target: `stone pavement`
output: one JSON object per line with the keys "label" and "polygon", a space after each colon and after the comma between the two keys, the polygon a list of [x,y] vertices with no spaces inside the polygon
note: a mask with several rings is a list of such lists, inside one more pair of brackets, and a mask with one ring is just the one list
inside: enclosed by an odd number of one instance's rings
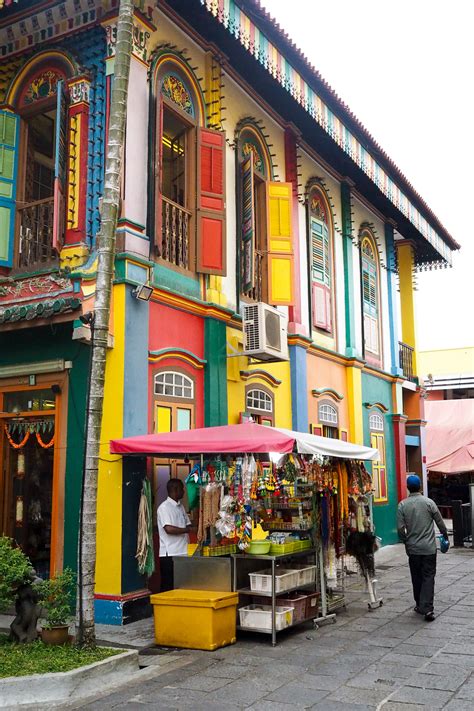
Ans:
{"label": "stone pavement", "polygon": [[145,671],[138,672],[135,682],[85,704],[75,703],[74,707],[93,711],[105,709],[126,709],[130,711],[197,709],[227,711],[256,708],[260,711],[282,711],[292,709],[320,709],[324,711],[357,711],[381,709],[385,711],[411,711],[443,708],[452,711],[471,711],[474,707],[474,554],[468,550],[452,550],[446,555],[439,555],[436,594],[437,619],[430,624],[414,612],[409,574],[402,546],[391,546],[377,553],[377,573],[384,606],[370,613],[367,608],[367,597],[360,583],[348,592],[349,606],[337,616],[337,622],[313,630],[310,625],[279,634],[278,646],[273,649],[267,635],[248,635],[241,637],[236,645],[211,653],[177,650],[172,654],[176,664],[161,669],[155,678]]}

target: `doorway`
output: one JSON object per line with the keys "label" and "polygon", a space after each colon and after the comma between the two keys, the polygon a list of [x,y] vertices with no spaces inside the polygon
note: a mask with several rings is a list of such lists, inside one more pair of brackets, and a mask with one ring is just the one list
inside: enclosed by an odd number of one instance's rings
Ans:
{"label": "doorway", "polygon": [[51,388],[6,392],[3,396],[0,448],[1,457],[0,532],[14,539],[29,558],[39,577],[48,578],[51,573],[51,559],[54,522],[53,518],[56,418],[56,398]]}

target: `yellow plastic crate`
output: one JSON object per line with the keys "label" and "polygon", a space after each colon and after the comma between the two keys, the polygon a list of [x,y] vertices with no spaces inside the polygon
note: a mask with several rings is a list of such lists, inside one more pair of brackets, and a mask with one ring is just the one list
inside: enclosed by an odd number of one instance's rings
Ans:
{"label": "yellow plastic crate", "polygon": [[195,649],[213,650],[236,642],[236,610],[238,602],[238,593],[191,590],[174,590],[153,595],[150,598],[154,613],[155,639],[158,645]]}
{"label": "yellow plastic crate", "polygon": [[295,542],[289,542],[282,544],[276,544],[272,543],[269,551],[270,555],[279,555],[291,553],[295,552],[296,548],[295,547]]}

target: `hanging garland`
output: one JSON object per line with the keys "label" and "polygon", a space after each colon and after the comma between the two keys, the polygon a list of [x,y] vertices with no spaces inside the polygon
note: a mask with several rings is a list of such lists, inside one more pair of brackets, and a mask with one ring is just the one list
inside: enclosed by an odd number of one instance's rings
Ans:
{"label": "hanging garland", "polygon": [[49,442],[48,444],[44,443],[39,432],[38,431],[34,434],[36,434],[36,438],[39,445],[44,449],[48,449],[54,445],[55,437],[54,433]]}
{"label": "hanging garland", "polygon": [[26,444],[30,436],[30,432],[31,431],[27,430],[22,441],[18,443],[15,443],[10,435],[6,424],[3,426],[8,440],[11,446],[15,449],[19,449],[23,448]]}

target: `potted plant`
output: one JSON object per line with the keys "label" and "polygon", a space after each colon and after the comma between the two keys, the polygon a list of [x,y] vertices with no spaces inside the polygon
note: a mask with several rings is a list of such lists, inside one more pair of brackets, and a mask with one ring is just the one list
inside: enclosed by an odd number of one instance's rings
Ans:
{"label": "potted plant", "polygon": [[5,536],[0,536],[0,612],[8,612],[13,605],[16,615],[10,627],[10,638],[15,642],[25,643],[34,641],[37,636],[36,628],[39,611],[37,603],[37,594],[33,584],[36,577],[35,572],[29,560],[13,540]]}
{"label": "potted plant", "polygon": [[42,609],[42,620],[41,639],[47,644],[63,644],[67,642],[69,638],[68,632],[74,586],[74,574],[71,569],[65,568],[62,572],[47,580],[41,581],[37,586],[40,602]]}

